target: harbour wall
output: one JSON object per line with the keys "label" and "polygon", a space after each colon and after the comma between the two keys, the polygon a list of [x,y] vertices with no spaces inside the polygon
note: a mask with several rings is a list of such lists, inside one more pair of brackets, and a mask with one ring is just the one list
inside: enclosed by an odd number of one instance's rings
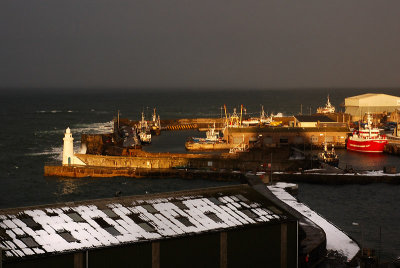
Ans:
{"label": "harbour wall", "polygon": [[[297,170],[311,164],[310,160],[294,160],[288,161],[290,154],[289,148],[271,148],[266,150],[258,149],[248,153],[230,154],[226,153],[217,155],[209,154],[181,154],[159,153],[149,153],[138,150],[131,151],[132,155],[128,156],[110,156],[79,154],[74,155],[87,165],[85,166],[69,166],[67,165],[58,167],[53,165],[45,166],[45,176],[86,177],[107,177],[122,176],[135,177],[134,169],[143,169],[152,170],[153,173],[161,170],[172,169],[183,169],[192,170],[194,169],[211,172],[220,170],[230,172],[234,170],[243,172],[248,171],[258,171],[267,170],[272,158],[273,162],[272,167],[274,171]],[[75,170],[70,168],[75,167]]]}
{"label": "harbour wall", "polygon": [[184,154],[162,153],[150,153],[139,150],[131,150],[129,156],[109,156],[82,154],[74,155],[89,166],[96,166],[116,168],[145,168],[149,169],[170,168],[180,168],[178,167],[191,168],[224,169],[254,171],[263,168],[259,165],[264,165],[271,162],[271,156],[273,163],[273,169],[277,171],[290,170],[298,170],[299,166],[303,168],[310,161],[288,161],[290,154],[290,147],[284,147],[282,148],[276,148],[254,149],[247,153],[231,154],[227,153],[217,154]]}
{"label": "harbour wall", "polygon": [[386,153],[397,155],[400,155],[400,140],[398,141],[389,141],[389,143],[385,145],[384,150],[385,154]]}
{"label": "harbour wall", "polygon": [[350,132],[349,132],[348,128],[340,127],[311,127],[307,128],[297,127],[253,127],[249,128],[231,128],[223,134],[228,138],[228,143],[236,143],[244,141],[246,143],[262,142],[266,147],[276,147],[288,145],[322,147],[324,142],[330,145],[333,145],[338,148],[344,148],[345,146],[347,137]]}
{"label": "harbour wall", "polygon": [[[243,172],[233,172],[229,170],[219,169],[212,170],[198,169],[154,169],[132,168],[116,168],[104,167],[82,166],[45,166],[44,171],[44,176],[69,177],[75,178],[94,177],[121,177],[142,178],[146,177],[169,178],[196,179],[201,179],[227,181],[236,181],[241,183],[245,183],[247,179]],[[265,183],[280,181],[289,182],[300,182],[318,184],[329,184],[333,185],[354,184],[386,183],[393,184],[400,184],[400,176],[370,176],[359,174],[336,175],[332,174],[299,174],[291,173],[279,174],[273,173],[272,180],[269,171],[259,176],[261,180]]]}
{"label": "harbour wall", "polygon": [[94,177],[98,178],[119,177],[144,178],[154,177],[161,178],[171,178],[194,179],[201,179],[223,181],[234,181],[242,183],[246,183],[246,179],[242,173],[235,173],[218,170],[214,171],[210,170],[199,170],[177,169],[152,169],[130,168],[113,168],[101,167],[79,166],[45,166],[44,173],[45,176],[67,177],[77,178]]}

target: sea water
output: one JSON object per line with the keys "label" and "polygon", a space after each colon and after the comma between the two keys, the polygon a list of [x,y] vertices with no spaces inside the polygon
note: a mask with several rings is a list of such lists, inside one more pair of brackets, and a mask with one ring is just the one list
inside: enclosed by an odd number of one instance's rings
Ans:
{"label": "sea water", "polygon": [[[396,90],[381,91],[312,89],[304,90],[128,90],[70,90],[66,89],[42,90],[24,90],[7,90],[0,92],[0,115],[2,128],[0,132],[0,208],[6,208],[99,198],[113,197],[118,191],[123,195],[144,194],[210,187],[232,184],[232,182],[220,182],[208,180],[194,180],[150,178],[140,179],[118,177],[114,178],[85,178],[81,179],[50,177],[43,177],[43,168],[46,163],[61,163],[64,131],[67,127],[71,128],[75,142],[75,151],[79,150],[80,135],[84,133],[103,133],[112,131],[112,121],[119,109],[121,117],[139,120],[143,111],[149,118],[155,106],[162,119],[210,117],[224,117],[224,103],[230,114],[243,103],[247,115],[258,116],[262,105],[267,113],[282,113],[286,115],[298,114],[302,108],[303,114],[314,113],[317,107],[325,105],[327,94],[338,111],[343,110],[344,98],[360,94],[372,92],[396,95]],[[390,259],[400,255],[400,211],[397,207],[400,203],[400,186],[385,184],[351,185],[334,186],[306,184],[299,185],[299,199],[334,223],[367,247],[378,249],[381,243],[381,254],[383,258]],[[347,164],[359,169],[381,169],[387,165],[394,165],[400,171],[400,157],[383,154],[374,156],[338,150],[341,160],[341,167]],[[187,137],[205,135],[194,130],[177,132],[165,132],[157,137],[153,137],[153,144],[145,149],[149,151],[185,152],[184,143]],[[353,222],[360,223],[356,227]]]}

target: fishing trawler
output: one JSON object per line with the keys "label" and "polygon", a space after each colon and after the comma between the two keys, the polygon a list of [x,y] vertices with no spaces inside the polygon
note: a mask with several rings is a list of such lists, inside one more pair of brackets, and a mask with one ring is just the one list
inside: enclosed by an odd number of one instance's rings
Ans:
{"label": "fishing trawler", "polygon": [[264,107],[262,106],[261,107],[260,117],[253,117],[248,119],[242,120],[242,124],[244,127],[259,126],[265,125],[266,126],[271,124],[272,120],[272,116],[270,117],[266,116],[266,114],[264,111]]}
{"label": "fishing trawler", "polygon": [[326,106],[325,107],[321,107],[317,108],[317,113],[324,114],[329,113],[333,113],[335,112],[335,108],[330,102],[329,96],[328,94]]}
{"label": "fishing trawler", "polygon": [[367,114],[367,123],[363,129],[355,130],[352,135],[348,138],[346,146],[347,150],[370,153],[382,153],[385,146],[388,142],[386,135],[381,135],[379,128],[372,128],[372,121],[370,115],[371,114]]}
{"label": "fishing trawler", "polygon": [[156,108],[154,108],[152,117],[152,121],[150,121],[150,129],[152,134],[156,135],[160,135],[161,131],[161,129],[160,116],[156,114]]}
{"label": "fishing trawler", "polygon": [[325,141],[324,145],[324,149],[323,152],[319,153],[318,156],[319,161],[320,161],[333,166],[338,167],[339,162],[339,158],[334,149],[334,145],[332,145],[331,151],[328,151],[327,147],[327,143]]}
{"label": "fishing trawler", "polygon": [[262,106],[261,105],[262,109],[260,115],[260,124],[263,125],[269,125],[272,121],[272,116],[268,117],[264,111],[264,107]]}
{"label": "fishing trawler", "polygon": [[196,151],[221,150],[228,150],[233,147],[232,146],[232,145],[227,143],[220,135],[219,131],[217,131],[215,127],[215,122],[213,126],[214,127],[209,127],[208,131],[206,133],[206,138],[191,137],[188,140],[185,144],[185,148],[188,150],[192,151]]}
{"label": "fishing trawler", "polygon": [[142,144],[150,144],[151,142],[151,134],[150,129],[147,122],[144,117],[144,113],[142,111],[142,118],[138,125],[137,130],[139,138]]}

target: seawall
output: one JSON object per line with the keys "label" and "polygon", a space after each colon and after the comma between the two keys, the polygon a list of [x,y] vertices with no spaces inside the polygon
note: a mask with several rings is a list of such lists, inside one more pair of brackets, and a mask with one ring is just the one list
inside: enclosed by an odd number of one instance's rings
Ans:
{"label": "seawall", "polygon": [[198,170],[178,169],[152,169],[130,168],[112,168],[88,166],[44,166],[44,176],[67,177],[79,178],[92,177],[104,178],[107,177],[121,177],[142,178],[146,177],[169,178],[198,179],[203,179],[227,181],[235,181],[245,183],[246,179],[242,173],[234,173],[227,171]]}

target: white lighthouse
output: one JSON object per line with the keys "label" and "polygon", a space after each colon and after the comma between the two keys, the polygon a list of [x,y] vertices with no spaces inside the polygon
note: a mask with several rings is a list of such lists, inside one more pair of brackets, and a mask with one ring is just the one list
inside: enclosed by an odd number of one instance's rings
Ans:
{"label": "white lighthouse", "polygon": [[63,139],[64,140],[63,153],[63,160],[62,164],[65,165],[69,165],[73,164],[74,153],[73,150],[73,143],[74,137],[73,139],[72,134],[69,127],[66,130],[65,135]]}

